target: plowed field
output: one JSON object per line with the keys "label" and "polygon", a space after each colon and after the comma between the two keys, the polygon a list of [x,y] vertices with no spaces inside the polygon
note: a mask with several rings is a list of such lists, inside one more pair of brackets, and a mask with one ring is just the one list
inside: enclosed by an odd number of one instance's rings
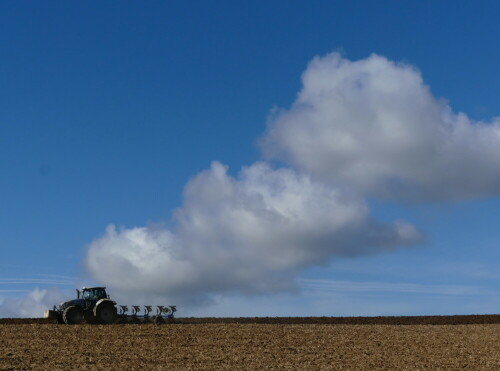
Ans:
{"label": "plowed field", "polygon": [[[139,325],[80,325],[72,326],[48,324],[29,320],[16,321],[6,320],[0,321],[0,370],[58,369],[62,370],[81,369],[126,370],[199,369],[224,370],[245,369],[249,370],[270,369],[328,369],[351,370],[376,369],[443,369],[500,370],[500,324],[422,324],[418,325],[400,324],[332,324],[323,319],[323,323],[313,323],[314,319],[309,319],[309,323],[294,324],[292,319],[275,319],[266,323],[246,323],[241,319],[237,319],[208,323],[210,319],[182,319],[176,324],[158,326],[149,324]],[[456,317],[437,317],[451,319],[452,323],[457,323]]]}

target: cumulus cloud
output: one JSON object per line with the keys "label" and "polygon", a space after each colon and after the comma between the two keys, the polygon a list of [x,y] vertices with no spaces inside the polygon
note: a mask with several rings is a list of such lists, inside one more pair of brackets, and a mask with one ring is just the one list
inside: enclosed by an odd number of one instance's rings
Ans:
{"label": "cumulus cloud", "polygon": [[3,298],[0,304],[0,317],[10,318],[19,317],[37,318],[43,316],[44,311],[64,301],[68,300],[67,296],[59,290],[54,288],[44,289],[35,288],[21,297],[11,298]]}
{"label": "cumulus cloud", "polygon": [[303,86],[291,108],[274,113],[260,143],[267,159],[278,160],[287,167],[276,168],[263,161],[244,168],[236,177],[228,175],[226,167],[215,161],[208,170],[197,175],[185,186],[183,205],[174,212],[170,225],[128,228],[107,227],[106,233],[88,246],[85,264],[94,279],[122,292],[132,291],[152,296],[166,296],[177,299],[211,297],[235,293],[252,294],[287,291],[296,288],[296,278],[303,269],[327,263],[336,258],[379,253],[422,242],[422,234],[413,226],[402,221],[380,223],[371,217],[364,198],[373,197],[399,202],[460,200],[500,194],[500,118],[488,123],[475,122],[462,113],[454,113],[445,101],[434,98],[418,70],[408,64],[396,63],[376,54],[358,61],[350,61],[335,53],[313,59],[302,76]]}
{"label": "cumulus cloud", "polygon": [[303,268],[326,263],[333,257],[349,257],[386,251],[420,242],[422,236],[412,225],[399,221],[389,224],[378,223],[370,217],[368,208],[361,199],[314,180],[308,175],[289,168],[275,169],[264,163],[257,163],[243,169],[236,178],[228,175],[227,168],[215,161],[210,168],[194,177],[185,188],[183,205],[174,214],[171,228],[156,226],[119,229],[109,225],[105,235],[90,244],[87,251],[86,266],[96,280],[118,290],[164,295],[178,299],[228,292],[249,294],[274,292],[293,289],[295,276]]}
{"label": "cumulus cloud", "polygon": [[336,52],[323,57],[314,59],[302,76],[303,86],[291,108],[280,112],[271,119],[268,129],[261,142],[263,151],[268,158],[279,159],[322,180],[357,191],[361,194],[400,201],[428,201],[459,200],[500,194],[500,118],[494,118],[491,123],[475,122],[462,113],[453,113],[446,102],[435,98],[417,70],[410,65],[393,62],[376,54],[358,61],[346,60]]}

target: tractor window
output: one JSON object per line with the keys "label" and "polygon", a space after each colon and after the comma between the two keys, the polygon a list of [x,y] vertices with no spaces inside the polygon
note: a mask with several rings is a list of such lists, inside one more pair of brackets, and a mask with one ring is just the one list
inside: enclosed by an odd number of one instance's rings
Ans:
{"label": "tractor window", "polygon": [[107,296],[105,290],[101,288],[95,288],[93,289],[88,289],[84,291],[83,292],[82,297],[85,299],[97,299],[106,298]]}
{"label": "tractor window", "polygon": [[102,289],[96,289],[94,290],[95,294],[95,297],[98,298],[105,298],[106,296],[105,291]]}

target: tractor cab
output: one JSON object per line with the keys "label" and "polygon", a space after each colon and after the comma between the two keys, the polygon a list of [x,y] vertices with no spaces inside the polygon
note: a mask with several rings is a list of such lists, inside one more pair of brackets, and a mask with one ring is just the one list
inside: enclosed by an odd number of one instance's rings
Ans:
{"label": "tractor cab", "polygon": [[96,300],[105,299],[109,298],[109,297],[106,292],[105,287],[97,287],[89,288],[83,287],[81,293],[78,289],[77,291],[78,293],[78,297],[87,300],[92,300],[92,301]]}

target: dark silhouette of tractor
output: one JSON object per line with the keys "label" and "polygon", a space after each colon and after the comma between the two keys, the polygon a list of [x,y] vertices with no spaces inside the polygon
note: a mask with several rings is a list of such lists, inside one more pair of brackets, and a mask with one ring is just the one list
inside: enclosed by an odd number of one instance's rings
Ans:
{"label": "dark silhouette of tractor", "polygon": [[77,299],[71,300],[63,303],[58,307],[54,306],[53,310],[46,310],[43,317],[51,319],[59,323],[74,324],[79,324],[83,322],[102,324],[111,324],[117,321],[116,301],[111,300],[104,287],[94,287],[88,288],[84,287],[81,291],[77,289]]}

